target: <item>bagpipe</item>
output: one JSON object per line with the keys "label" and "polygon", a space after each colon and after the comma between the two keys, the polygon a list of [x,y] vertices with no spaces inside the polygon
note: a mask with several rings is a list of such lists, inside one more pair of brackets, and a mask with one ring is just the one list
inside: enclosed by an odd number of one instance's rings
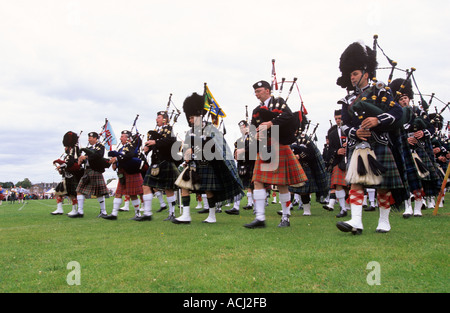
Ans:
{"label": "bagpipe", "polygon": [[[75,133],[69,130],[63,137],[63,146],[65,147],[65,151],[61,157],[53,161],[53,165],[59,164],[57,170],[64,170],[67,178],[68,172],[73,174],[78,172],[83,169],[81,167],[77,161],[79,154],[80,156],[79,141],[79,136]],[[80,131],[80,137],[82,132]]]}
{"label": "bagpipe", "polygon": [[[300,127],[297,131],[298,135],[295,142],[290,145],[292,150],[295,155],[299,155],[299,160],[302,165],[306,164],[308,166],[314,169],[316,164],[316,154],[315,149],[313,145],[312,140],[314,137],[319,124],[317,123],[313,131],[310,135],[307,134],[311,123],[311,121],[308,121],[305,127]],[[294,113],[300,113],[299,111]],[[306,117],[303,118],[306,120]]]}
{"label": "bagpipe", "polygon": [[[257,129],[260,124],[271,121],[284,113],[287,107],[287,102],[297,81],[296,77],[290,82],[292,83],[285,100],[281,97],[283,90],[284,83],[287,82],[285,78],[282,78],[278,97],[274,96],[273,87],[277,88],[278,84],[272,83],[271,100],[267,106],[263,105],[258,107],[253,110],[252,119],[254,125]],[[295,141],[295,133],[299,127],[299,118],[293,113],[290,119],[279,125],[279,135],[280,143],[288,145]],[[271,133],[270,128],[267,132],[267,136],[269,137]]]}
{"label": "bagpipe", "polygon": [[[167,124],[160,127],[156,125],[154,130],[149,130],[147,133],[147,141],[152,140],[158,140],[164,137],[169,136],[170,136],[173,129],[174,124],[177,122],[179,115],[180,117],[181,111],[177,108],[176,108],[171,98],[172,98],[172,94],[170,94],[167,106],[165,111],[163,111],[167,117],[167,121],[166,122]],[[169,115],[169,111],[170,107],[173,103],[174,108]],[[152,147],[153,146],[146,146],[150,149],[148,150],[151,151]]]}
{"label": "bagpipe", "polygon": [[[137,114],[130,132],[130,138],[129,142],[116,151],[109,151],[107,156],[111,158],[114,157],[117,159],[117,166],[119,169],[123,169],[126,173],[131,174],[144,173],[148,170],[149,166],[146,158],[141,156],[140,149],[142,145],[142,141],[141,136],[137,130],[136,124],[139,114]],[[133,155],[131,158],[125,156],[127,152]],[[136,133],[132,134],[134,129],[136,129]],[[127,151],[123,152],[125,148]]]}

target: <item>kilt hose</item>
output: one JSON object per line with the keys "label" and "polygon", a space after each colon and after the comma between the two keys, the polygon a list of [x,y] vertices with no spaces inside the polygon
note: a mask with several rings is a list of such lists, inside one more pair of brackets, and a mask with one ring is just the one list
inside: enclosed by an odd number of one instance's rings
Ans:
{"label": "kilt hose", "polygon": [[130,174],[126,173],[123,169],[119,169],[118,173],[123,174],[125,179],[123,184],[123,180],[119,178],[119,181],[117,185],[116,194],[117,195],[125,195],[132,196],[139,195],[143,194],[143,179],[141,173]]}
{"label": "kilt hose", "polygon": [[340,169],[338,165],[336,165],[335,167],[334,165],[331,175],[331,180],[330,189],[336,189],[336,186],[348,186],[348,185],[345,179],[346,173],[346,172]]}
{"label": "kilt hose", "polygon": [[307,177],[301,165],[294,155],[289,145],[281,145],[277,146],[273,146],[278,150],[275,157],[271,162],[275,161],[274,165],[269,162],[265,162],[260,159],[259,152],[256,160],[252,180],[253,182],[257,181],[263,183],[274,185],[287,186],[299,184],[307,181]]}
{"label": "kilt hose", "polygon": [[[386,168],[386,172],[382,176],[382,180],[379,185],[369,186],[364,187],[370,187],[378,189],[386,189],[390,190],[395,189],[403,189],[404,187],[402,179],[398,170],[396,164],[395,160],[389,146],[381,144],[377,144],[373,143],[371,146],[374,153],[378,162]],[[355,147],[351,149],[349,149],[348,160],[351,160],[353,152],[355,151]],[[351,162],[349,161],[347,164],[347,170],[349,167]]]}
{"label": "kilt hose", "polygon": [[108,194],[108,190],[104,179],[102,173],[95,171],[91,168],[87,168],[77,187],[75,192],[85,195],[89,195],[102,196]]}
{"label": "kilt hose", "polygon": [[152,166],[150,166],[146,173],[143,183],[146,186],[162,190],[175,190],[179,188],[175,184],[176,180],[180,174],[180,172],[176,166],[173,162],[164,161],[158,164],[159,168],[159,173],[154,176],[151,174]]}

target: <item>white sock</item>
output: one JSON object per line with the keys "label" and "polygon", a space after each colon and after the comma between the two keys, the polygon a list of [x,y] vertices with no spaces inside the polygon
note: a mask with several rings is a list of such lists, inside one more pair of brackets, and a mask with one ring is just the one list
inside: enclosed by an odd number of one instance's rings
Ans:
{"label": "white sock", "polygon": [[114,198],[113,203],[113,209],[111,215],[116,216],[118,215],[119,210],[120,206],[122,203],[122,198]]}
{"label": "white sock", "polygon": [[336,198],[338,201],[341,208],[342,209],[344,209],[346,205],[345,198],[346,194],[345,190],[341,189],[343,190],[336,190],[335,192]]}
{"label": "white sock", "polygon": [[175,209],[176,197],[174,194],[173,196],[167,197],[167,199],[169,206],[169,213],[171,214],[175,212]]}
{"label": "white sock", "polygon": [[78,209],[78,213],[80,214],[84,214],[84,204],[85,196],[83,195],[77,195]]}
{"label": "white sock", "polygon": [[253,193],[254,206],[256,215],[256,219],[261,221],[265,221],[265,209],[266,193],[265,189],[260,189],[258,190],[254,190]]}
{"label": "white sock", "polygon": [[151,193],[147,194],[145,194],[143,195],[144,207],[144,216],[151,216],[152,214],[152,206],[153,194]]}
{"label": "white sock", "polygon": [[253,205],[253,193],[251,192],[247,192],[247,198],[248,200],[247,205],[249,206]]}
{"label": "white sock", "polygon": [[288,201],[289,203],[291,196],[289,192],[287,193],[280,193],[279,195],[279,199],[281,204],[282,210],[282,218],[287,220],[290,214],[290,209],[288,205],[287,204]]}
{"label": "white sock", "polygon": [[99,197],[98,196],[97,200],[100,206],[101,213],[103,214],[107,214],[106,210],[105,206],[106,208],[105,201],[105,197],[103,196]]}
{"label": "white sock", "polygon": [[131,202],[134,208],[135,214],[136,216],[140,216],[140,210],[139,212],[140,206],[140,201],[138,197],[137,199],[133,200],[131,200]]}

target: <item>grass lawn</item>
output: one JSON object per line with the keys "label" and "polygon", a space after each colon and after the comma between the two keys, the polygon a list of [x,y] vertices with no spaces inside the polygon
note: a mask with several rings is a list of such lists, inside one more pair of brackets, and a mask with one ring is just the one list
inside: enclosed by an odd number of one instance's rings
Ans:
{"label": "grass lawn", "polygon": [[[277,228],[280,218],[276,212],[280,206],[272,204],[267,208],[267,227],[263,229],[246,229],[242,225],[253,220],[252,211],[241,210],[240,216],[217,214],[217,224],[200,223],[208,216],[191,209],[192,223],[188,225],[177,225],[162,220],[167,217],[167,210],[156,214],[159,205],[154,199],[153,220],[149,222],[132,222],[133,212],[120,212],[118,221],[110,221],[98,218],[99,206],[94,198],[85,202],[85,218],[71,219],[65,215],[53,216],[49,213],[56,209],[55,200],[32,200],[25,204],[9,204],[5,201],[0,208],[0,292],[51,293],[55,292],[72,293],[110,292],[189,293],[326,293],[354,292],[361,293],[449,292],[449,198],[437,216],[432,216],[432,210],[424,210],[422,218],[403,219],[401,212],[391,212],[391,232],[386,234],[375,233],[379,212],[363,212],[364,231],[360,237],[340,232],[336,227],[336,212],[325,211],[319,203],[313,201],[311,217],[302,216],[302,211],[293,209],[290,228]],[[79,285],[69,285],[67,279],[74,268],[67,265],[74,260],[80,265]],[[107,212],[112,211],[112,198],[107,200]],[[72,207],[66,203],[63,210],[68,213]],[[371,283],[376,277],[379,284]],[[194,208],[197,201],[191,201]]]}

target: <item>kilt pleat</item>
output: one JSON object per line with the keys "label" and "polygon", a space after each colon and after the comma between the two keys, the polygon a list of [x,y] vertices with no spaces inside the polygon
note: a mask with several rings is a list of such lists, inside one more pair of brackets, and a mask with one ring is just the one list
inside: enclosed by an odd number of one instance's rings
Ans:
{"label": "kilt pleat", "polygon": [[87,168],[76,189],[77,193],[80,193],[85,195],[89,195],[102,196],[108,194],[108,190],[104,179],[102,173],[97,172],[90,168]]}
{"label": "kilt pleat", "polygon": [[173,162],[162,161],[164,162],[159,163],[159,173],[155,176],[151,175],[151,165],[149,168],[145,176],[143,183],[145,185],[156,189],[167,190],[175,190],[179,188],[175,184],[176,180],[181,173]]}
{"label": "kilt pleat", "polygon": [[340,169],[338,165],[337,165],[333,167],[333,168],[331,176],[330,189],[335,189],[337,185],[342,186],[346,186],[348,185],[345,179],[346,172]]}
{"label": "kilt pleat", "polygon": [[294,155],[289,145],[274,146],[279,149],[275,155],[275,160],[271,160],[271,162],[265,162],[261,160],[259,153],[256,160],[253,174],[252,181],[257,181],[263,183],[274,185],[288,186],[306,182],[308,178],[299,162]]}
{"label": "kilt pleat", "polygon": [[119,181],[117,185],[116,194],[121,195],[126,195],[131,196],[143,194],[143,179],[141,173],[129,174],[122,170],[119,170],[119,173],[123,174],[125,178],[125,184],[122,184],[121,180],[119,178]]}

